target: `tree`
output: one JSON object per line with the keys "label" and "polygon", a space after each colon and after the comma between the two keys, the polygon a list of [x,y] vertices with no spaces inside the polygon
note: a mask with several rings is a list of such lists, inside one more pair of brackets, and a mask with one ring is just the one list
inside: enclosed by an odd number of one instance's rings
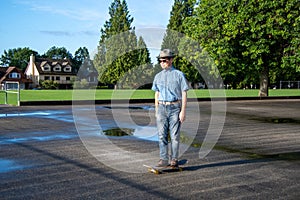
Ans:
{"label": "tree", "polygon": [[163,49],[167,48],[172,50],[177,55],[173,61],[174,66],[181,70],[186,76],[189,82],[195,83],[201,81],[201,76],[197,69],[185,58],[181,55],[182,51],[179,51],[180,42],[184,39],[184,30],[183,23],[185,19],[193,15],[193,9],[195,5],[196,1],[194,0],[175,0],[174,4],[171,11],[170,16],[169,22],[167,26],[167,30],[165,35],[163,39],[162,48]]}
{"label": "tree", "polygon": [[24,71],[26,68],[30,59],[30,55],[34,55],[37,56],[38,54],[39,53],[27,47],[24,48],[19,48],[9,49],[8,51],[4,50],[4,54],[1,57],[1,62],[0,64],[4,66],[14,66]]}
{"label": "tree", "polygon": [[84,59],[81,65],[79,70],[78,70],[76,78],[74,83],[73,86],[74,89],[83,88],[96,88],[98,83],[95,79],[98,75],[97,71],[94,66],[92,60],[88,59],[90,58],[85,58],[87,59]]}
{"label": "tree", "polygon": [[213,57],[217,66],[225,80],[229,78],[235,77],[237,81],[246,82],[260,81],[260,96],[268,96],[268,88],[271,74],[274,80],[283,69],[290,69],[296,72],[299,68],[299,42],[299,14],[300,2],[296,0],[287,1],[283,0],[227,0],[223,1],[215,0],[202,0],[195,11],[195,15],[185,21],[186,34],[194,39],[198,40],[203,47],[208,50],[209,54]]}
{"label": "tree", "polygon": [[184,30],[183,23],[185,19],[193,15],[193,10],[196,3],[196,1],[194,0],[175,0],[170,13],[170,17],[169,22],[167,26],[167,30],[165,35],[163,39],[162,48],[162,49],[167,48],[171,49],[175,54],[178,53],[178,47],[180,40],[181,37],[182,39],[182,33],[184,33]]}
{"label": "tree", "polygon": [[71,60],[72,60],[72,54],[64,47],[58,47],[54,46],[50,48],[46,53],[41,56],[45,58],[56,59],[66,59],[64,58]]}
{"label": "tree", "polygon": [[[94,59],[94,65],[97,69],[99,73],[99,80],[103,83],[107,83],[116,85],[119,79],[128,69],[128,63],[123,62],[124,57],[124,53],[129,52],[125,50],[128,48],[128,42],[126,45],[126,41],[130,36],[130,31],[132,30],[131,23],[133,22],[133,18],[129,14],[128,8],[125,0],[114,0],[109,8],[110,19],[104,23],[104,28],[100,29],[101,35],[98,47],[98,51]],[[123,58],[119,57],[123,55]]]}
{"label": "tree", "polygon": [[[125,0],[114,0],[109,8],[110,19],[106,21],[103,28],[101,28],[101,35],[98,47],[98,51],[94,59],[94,65],[97,69],[99,74],[99,78],[100,82],[108,84],[114,84],[116,89],[118,87],[117,83],[120,83],[120,81],[127,72],[135,66],[141,62],[138,61],[139,55],[136,50],[138,45],[137,42],[137,38],[135,33],[135,29],[131,27],[133,19],[129,14],[128,8]],[[122,88],[122,85],[118,86]]]}
{"label": "tree", "polygon": [[135,67],[128,70],[128,71],[124,76],[121,81],[122,85],[125,87],[137,89],[138,88],[150,88],[154,77],[154,71],[151,62],[150,54],[145,43],[144,39],[140,36],[137,45],[137,49],[135,49],[132,53],[136,54],[137,59],[136,60],[137,62],[132,64],[135,66]]}
{"label": "tree", "polygon": [[76,70],[77,72],[82,64],[83,64],[84,60],[89,59],[90,59],[90,57],[88,49],[85,47],[81,47],[75,52],[74,59],[73,57],[72,62]]}
{"label": "tree", "polygon": [[144,40],[142,36],[140,36],[138,40],[137,47],[138,63],[139,61],[138,65],[139,64],[151,63],[151,60],[149,51]]}

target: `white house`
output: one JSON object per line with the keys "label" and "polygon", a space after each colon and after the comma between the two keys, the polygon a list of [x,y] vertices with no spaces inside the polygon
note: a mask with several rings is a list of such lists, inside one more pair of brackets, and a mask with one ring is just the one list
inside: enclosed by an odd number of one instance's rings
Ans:
{"label": "white house", "polygon": [[72,66],[71,62],[67,59],[61,59],[57,60],[45,58],[37,58],[36,59],[34,55],[30,55],[30,60],[26,69],[24,73],[26,77],[32,80],[32,85],[31,83],[30,88],[34,88],[39,87],[41,82],[46,80],[50,80],[55,81],[59,84],[59,88],[63,89],[67,89],[72,87],[72,80],[75,80],[76,76],[76,71]]}

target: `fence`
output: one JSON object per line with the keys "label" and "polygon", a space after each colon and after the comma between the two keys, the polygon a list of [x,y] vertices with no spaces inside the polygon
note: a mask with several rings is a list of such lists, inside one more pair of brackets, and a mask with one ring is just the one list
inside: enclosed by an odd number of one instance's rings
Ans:
{"label": "fence", "polygon": [[7,94],[17,94],[17,105],[20,106],[20,83],[15,81],[5,81],[3,85],[2,86],[2,90],[5,94],[4,96],[5,100],[6,101],[4,101],[7,106],[8,103],[8,97],[9,95]]}
{"label": "fence", "polygon": [[300,81],[280,81],[280,89],[300,89]]}

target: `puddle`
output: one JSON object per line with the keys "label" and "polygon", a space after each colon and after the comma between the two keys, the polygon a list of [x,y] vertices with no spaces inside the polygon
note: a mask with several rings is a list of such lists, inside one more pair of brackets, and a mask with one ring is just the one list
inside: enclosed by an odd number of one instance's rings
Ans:
{"label": "puddle", "polygon": [[132,110],[155,110],[154,106],[125,106],[127,107],[123,106],[103,106],[103,108],[112,109],[124,109],[129,110],[127,109]]}
{"label": "puddle", "polygon": [[[49,119],[53,119],[62,121],[67,122],[74,123],[73,113],[71,111],[63,110],[58,111],[56,110],[47,110],[43,111],[28,112],[20,113],[4,113],[0,114],[0,118],[19,117],[40,117]],[[98,108],[114,109],[120,109],[139,110],[154,110],[154,108],[153,106],[149,106],[145,105],[147,106],[128,106],[123,107],[121,106],[104,106],[98,107]]]}
{"label": "puddle", "polygon": [[107,127],[103,132],[102,134],[107,136],[114,137],[130,137],[138,139],[146,140],[151,141],[158,141],[157,130],[157,128],[155,127],[151,127],[147,126],[143,127],[144,126],[140,126],[136,127],[128,127],[124,128],[116,127],[111,128]]}
{"label": "puddle", "polygon": [[[254,153],[255,149],[236,149],[229,147],[219,145],[215,145],[214,148],[215,150],[224,151],[230,153],[237,153],[243,155],[247,158],[254,159],[269,159],[282,160],[295,161],[299,161],[300,159],[300,152],[292,152],[273,154],[266,154]],[[200,148],[201,147],[203,143],[192,142],[194,143],[190,146],[192,146],[196,148]]]}
{"label": "puddle", "polygon": [[289,118],[275,118],[268,120],[271,121],[273,123],[298,123],[297,120]]}
{"label": "puddle", "polygon": [[45,118],[58,120],[66,122],[74,122],[73,117],[73,116],[66,111],[53,111],[48,110],[44,111],[27,112],[21,113],[10,113],[0,114],[0,118],[18,117],[41,117]]}
{"label": "puddle", "polygon": [[[147,127],[127,128],[120,128],[114,127],[116,128],[109,128],[105,130],[103,130],[103,134],[107,136],[119,137],[128,136],[140,139],[152,141],[158,141],[157,128],[155,127]],[[182,131],[180,133],[180,143],[185,144],[191,144],[193,140],[193,138],[189,137]]]}
{"label": "puddle", "polygon": [[103,131],[104,135],[110,136],[114,136],[118,137],[123,136],[132,136],[134,131],[134,129],[128,128],[114,128],[106,130]]}
{"label": "puddle", "polygon": [[0,145],[6,144],[19,143],[30,141],[47,141],[54,140],[71,139],[79,136],[74,134],[73,135],[61,134],[56,134],[56,135],[38,136],[25,137],[15,138],[1,138],[0,136]]}
{"label": "puddle", "polygon": [[25,166],[20,164],[15,161],[6,159],[0,159],[0,173],[4,173],[17,170],[21,170],[29,167],[30,166]]}
{"label": "puddle", "polygon": [[11,117],[17,117],[32,116],[47,116],[51,114],[52,113],[45,112],[41,112],[40,111],[36,112],[22,113],[12,113],[4,114],[0,114],[0,118]]}
{"label": "puddle", "polygon": [[274,123],[278,124],[283,123],[298,123],[299,125],[300,121],[300,120],[295,119],[291,118],[254,118],[251,120],[264,121],[262,122]]}

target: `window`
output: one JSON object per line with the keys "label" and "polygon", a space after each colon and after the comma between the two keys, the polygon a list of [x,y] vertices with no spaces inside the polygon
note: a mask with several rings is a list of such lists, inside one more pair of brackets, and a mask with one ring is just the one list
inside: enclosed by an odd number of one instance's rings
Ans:
{"label": "window", "polygon": [[56,78],[56,81],[60,81],[60,77],[58,75]]}
{"label": "window", "polygon": [[71,68],[72,67],[68,66],[64,68],[64,71],[67,72],[71,72]]}
{"label": "window", "polygon": [[43,65],[43,71],[51,71],[51,69],[49,65],[47,63],[44,67]]}
{"label": "window", "polygon": [[70,77],[66,77],[66,81],[70,81],[71,80]]}
{"label": "window", "polygon": [[50,76],[46,76],[45,75],[44,80],[50,80]]}
{"label": "window", "polygon": [[61,66],[60,65],[56,65],[53,70],[56,71],[61,71]]}
{"label": "window", "polygon": [[9,78],[21,78],[21,77],[20,73],[12,72],[14,73],[10,73],[9,76]]}

